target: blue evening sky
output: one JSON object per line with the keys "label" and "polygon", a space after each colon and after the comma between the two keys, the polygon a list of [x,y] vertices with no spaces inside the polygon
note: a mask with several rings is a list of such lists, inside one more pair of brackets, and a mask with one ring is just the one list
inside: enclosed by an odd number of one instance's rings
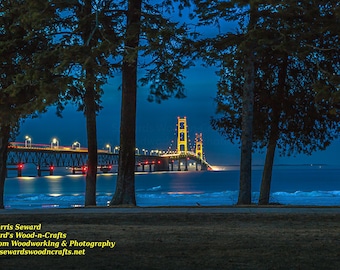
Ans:
{"label": "blue evening sky", "polygon": [[[177,117],[187,117],[190,140],[194,141],[195,133],[203,132],[203,148],[208,162],[214,165],[240,164],[240,154],[239,145],[233,145],[211,128],[210,121],[215,112],[215,105],[213,100],[217,91],[217,77],[213,68],[207,68],[197,65],[186,72],[185,88],[186,98],[180,100],[172,98],[159,104],[147,102],[148,89],[139,87],[138,91],[137,112],[137,148],[166,150],[171,144],[171,140],[176,141],[176,129]],[[82,112],[77,112],[75,107],[68,106],[63,114],[63,118],[58,118],[55,114],[55,109],[51,108],[48,112],[36,119],[28,120],[22,125],[17,141],[23,142],[26,135],[32,137],[32,143],[39,143],[50,144],[52,138],[57,137],[61,146],[70,146],[74,141],[79,141],[82,147],[87,145],[85,119]],[[121,92],[117,90],[121,83],[121,78],[119,74],[104,87],[105,93],[102,100],[103,109],[99,114],[97,121],[98,147],[104,149],[106,144],[110,144],[112,147],[119,144],[120,109],[121,97]],[[326,151],[316,152],[310,156],[302,155],[295,157],[276,157],[275,164],[295,164],[324,163],[340,165],[338,156],[340,152],[340,140],[336,140]],[[233,32],[237,26],[235,23],[222,23],[219,31],[224,32]],[[199,30],[206,36],[213,36],[218,32],[218,28],[204,27]],[[254,153],[253,158],[253,164],[264,164],[264,154]],[[184,16],[180,20],[185,20]]]}
{"label": "blue evening sky", "polygon": [[[215,112],[214,98],[217,90],[216,84],[217,78],[213,69],[203,67],[198,65],[185,72],[186,77],[185,84],[187,98],[178,100],[174,98],[164,101],[160,104],[147,102],[148,89],[138,88],[137,117],[137,148],[166,150],[171,144],[171,140],[176,141],[176,129],[177,117],[186,115],[190,139],[194,141],[195,133],[203,132],[203,147],[208,162],[214,165],[240,164],[240,154],[239,145],[234,145],[227,141],[216,131],[211,129],[210,120]],[[86,147],[87,143],[86,138],[85,118],[82,112],[77,112],[75,107],[68,106],[63,114],[63,118],[58,118],[55,114],[55,109],[51,108],[48,112],[35,119],[25,121],[21,128],[21,132],[16,141],[23,142],[26,135],[32,137],[32,143],[50,144],[53,137],[57,137],[61,146],[69,146],[75,141],[79,141],[82,146]],[[106,85],[102,104],[104,108],[100,112],[97,119],[98,131],[98,147],[104,149],[106,144],[114,146],[119,144],[120,107],[121,93],[118,89],[122,78],[118,75]],[[276,157],[275,164],[290,163],[294,164],[317,163],[323,163],[339,165],[340,141],[336,139],[326,151],[316,152],[310,156],[302,155],[295,157]],[[264,164],[264,154],[254,153],[253,158],[253,164]]]}

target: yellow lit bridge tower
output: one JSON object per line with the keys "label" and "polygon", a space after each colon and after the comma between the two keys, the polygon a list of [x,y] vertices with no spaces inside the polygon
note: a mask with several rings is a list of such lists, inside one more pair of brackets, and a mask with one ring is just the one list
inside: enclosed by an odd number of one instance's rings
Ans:
{"label": "yellow lit bridge tower", "polygon": [[202,160],[203,158],[203,142],[202,133],[196,133],[195,136],[195,154],[201,158]]}
{"label": "yellow lit bridge tower", "polygon": [[187,126],[186,117],[183,118],[177,117],[178,122],[177,123],[177,152],[180,153],[187,153],[188,149],[188,141]]}

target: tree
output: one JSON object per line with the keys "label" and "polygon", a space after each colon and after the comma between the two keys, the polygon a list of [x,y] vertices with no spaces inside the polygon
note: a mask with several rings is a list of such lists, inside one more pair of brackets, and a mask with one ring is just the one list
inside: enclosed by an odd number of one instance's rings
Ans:
{"label": "tree", "polygon": [[125,53],[123,58],[122,75],[122,100],[121,113],[120,136],[120,148],[118,168],[118,176],[115,194],[111,201],[111,204],[129,204],[136,205],[134,173],[135,167],[135,146],[136,107],[137,85],[137,74],[138,50],[141,28],[141,16],[142,0],[136,0],[134,1],[129,1],[128,5],[127,16],[125,48]]}
{"label": "tree", "polygon": [[[326,87],[333,92],[337,91],[336,85],[332,84],[325,74],[331,74],[338,73],[339,60],[334,57],[329,57],[319,51],[325,51],[319,46],[323,43],[330,44],[336,44],[337,37],[329,33],[325,34],[318,26],[324,21],[320,13],[320,4],[288,2],[276,5],[268,2],[259,5],[257,14],[256,29],[257,46],[255,62],[255,75],[254,79],[255,91],[254,124],[253,145],[254,149],[267,147],[267,152],[262,181],[259,204],[268,204],[273,163],[275,152],[278,145],[281,154],[305,153],[310,154],[316,150],[325,149],[336,136],[339,127],[338,116],[331,112],[335,104],[327,100],[318,98],[317,87]],[[217,97],[218,113],[221,117],[212,120],[212,126],[232,141],[240,137],[242,116],[240,108],[241,102],[242,83],[235,73],[235,65],[244,65],[236,60],[238,63],[226,62],[221,72],[222,76]],[[320,71],[320,62],[322,62],[327,72]],[[321,40],[315,37],[317,33],[322,33]],[[323,12],[328,9],[324,7]],[[237,59],[236,54],[233,59]]]}
{"label": "tree", "polygon": [[207,25],[214,24],[220,26],[222,21],[233,22],[238,22],[240,27],[235,33],[220,33],[215,37],[198,42],[200,49],[200,54],[207,63],[211,65],[220,65],[221,69],[219,73],[221,80],[218,87],[227,87],[232,88],[234,83],[242,87],[242,95],[237,97],[240,102],[239,106],[242,110],[239,115],[241,123],[240,135],[241,149],[240,174],[238,205],[251,204],[251,182],[252,160],[253,120],[254,93],[255,63],[255,57],[258,45],[256,38],[257,31],[256,27],[258,7],[258,1],[194,1],[196,5],[196,11],[201,25]]}
{"label": "tree", "polygon": [[9,142],[12,134],[13,136],[21,120],[28,117],[32,117],[38,113],[46,110],[47,106],[56,102],[67,84],[67,80],[62,73],[57,73],[59,48],[54,46],[52,38],[47,33],[52,30],[53,24],[58,18],[54,8],[45,1],[27,0],[28,1],[12,0],[5,0],[0,3],[1,10],[0,11],[0,53],[1,57],[0,74],[0,116],[1,120],[0,127],[0,208],[4,208],[4,186],[6,175],[6,167]]}
{"label": "tree", "polygon": [[98,1],[92,0],[80,1],[79,0],[64,3],[56,1],[62,17],[63,27],[60,31],[60,42],[65,48],[62,55],[63,63],[63,67],[67,68],[74,82],[65,95],[64,100],[70,100],[78,105],[79,110],[84,112],[86,119],[88,154],[85,197],[85,206],[96,205],[96,178],[98,161],[97,154],[98,149],[97,142],[97,133],[96,118],[97,114],[101,108],[100,103],[100,99],[103,92],[102,87],[107,81],[107,77],[112,77],[115,69],[121,65],[114,61],[121,42],[120,33],[118,33],[120,16],[115,13],[118,11],[117,4],[112,1]]}
{"label": "tree", "polygon": [[[268,137],[267,152],[260,191],[259,204],[268,204],[269,200],[272,171],[275,150],[277,145],[281,148],[288,148],[289,154],[293,152],[310,154],[316,150],[324,150],[337,135],[340,127],[338,114],[334,113],[334,108],[340,103],[320,98],[319,91],[326,88],[328,92],[335,93],[339,91],[339,84],[334,83],[335,73],[339,78],[340,72],[339,45],[339,34],[333,25],[339,24],[339,17],[335,15],[336,5],[327,1],[297,3],[293,1],[284,5],[278,14],[272,15],[267,26],[274,22],[273,28],[277,37],[279,33],[287,40],[294,37],[294,41],[284,42],[274,45],[277,49],[271,54],[276,54],[273,63],[280,63],[275,67],[271,66],[275,80],[267,85],[277,85],[277,96],[280,101],[280,106],[272,106],[272,120],[270,124],[270,133]],[[278,6],[272,5],[274,11]]]}
{"label": "tree", "polygon": [[134,176],[135,166],[135,154],[136,106],[137,76],[139,57],[144,57],[145,63],[141,66],[145,72],[144,77],[140,79],[141,85],[148,85],[150,88],[150,93],[149,100],[155,100],[159,102],[172,96],[180,98],[184,97],[181,71],[189,67],[191,63],[184,57],[190,53],[191,49],[186,37],[186,28],[171,21],[163,16],[161,10],[169,7],[169,1],[165,1],[159,5],[152,5],[148,1],[136,0],[127,1],[126,21],[122,75],[122,97],[119,162],[118,169],[118,174],[115,193],[109,205],[136,205],[135,190],[135,180]]}
{"label": "tree", "polygon": [[[246,204],[250,202],[250,171],[251,149],[267,147],[267,152],[261,191],[260,204],[268,203],[272,169],[276,146],[279,145],[282,154],[289,153],[310,153],[315,150],[327,147],[336,134],[338,118],[333,114],[335,103],[325,100],[319,89],[327,89],[327,92],[337,93],[339,88],[335,78],[339,75],[338,35],[334,27],[338,21],[335,16],[337,5],[328,1],[309,1],[303,2],[286,1],[282,3],[274,1],[207,1],[196,1],[198,12],[202,24],[220,24],[222,20],[238,22],[241,29],[225,34],[220,32],[216,37],[202,41],[204,50],[203,55],[208,64],[220,64],[218,91],[216,100],[218,117],[212,118],[212,127],[232,141],[241,140],[241,167],[239,204]],[[249,90],[245,96],[245,88],[254,83],[253,91],[254,97],[254,116],[252,121],[249,102],[252,98]],[[325,44],[331,45],[332,49],[324,49]],[[255,128],[250,136],[251,122]],[[251,136],[254,143],[249,143]],[[244,111],[250,112],[247,116]]]}
{"label": "tree", "polygon": [[243,44],[240,44],[239,48],[244,54],[243,62],[244,64],[244,82],[242,93],[243,93],[242,100],[242,118],[241,147],[240,176],[240,185],[238,199],[238,204],[242,205],[245,204],[251,204],[251,188],[252,156],[253,126],[254,89],[255,67],[256,42],[254,41],[253,32],[255,31],[256,19],[254,18],[257,11],[257,7],[255,1],[251,1],[249,9],[249,23],[247,27],[247,32],[249,36],[248,40]]}

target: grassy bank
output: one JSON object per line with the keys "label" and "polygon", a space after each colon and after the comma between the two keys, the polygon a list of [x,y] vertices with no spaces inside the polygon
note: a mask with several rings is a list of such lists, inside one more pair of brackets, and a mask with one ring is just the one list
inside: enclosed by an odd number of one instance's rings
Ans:
{"label": "grassy bank", "polygon": [[[84,250],[85,255],[46,256],[40,255],[0,255],[0,269],[339,269],[340,263],[340,216],[336,214],[313,214],[243,213],[214,214],[210,213],[86,213],[63,214],[5,215],[0,213],[0,224],[7,225],[28,225],[41,224],[41,230],[35,232],[43,238],[16,238],[16,229],[9,230],[3,229],[0,233],[9,232],[14,234],[14,240],[36,242],[49,241],[59,243],[59,247],[46,247],[50,249]],[[105,242],[115,242],[115,247],[69,247],[70,241],[75,241],[84,243]],[[55,239],[49,237],[59,234],[65,238]],[[1,246],[0,250],[19,248]],[[1,238],[2,242],[9,242],[13,240]],[[68,246],[61,247],[63,239]],[[37,249],[31,245],[24,249]],[[26,233],[34,232],[27,229]]]}

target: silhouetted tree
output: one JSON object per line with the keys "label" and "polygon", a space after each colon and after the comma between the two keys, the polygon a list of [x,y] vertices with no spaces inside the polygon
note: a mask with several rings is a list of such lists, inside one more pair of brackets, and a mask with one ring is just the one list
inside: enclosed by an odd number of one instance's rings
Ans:
{"label": "silhouetted tree", "polygon": [[233,0],[231,1],[194,1],[196,5],[196,13],[199,19],[199,24],[206,25],[217,25],[218,27],[225,21],[234,23],[239,22],[239,28],[233,32],[227,33],[220,33],[215,37],[198,42],[201,57],[205,59],[208,64],[221,67],[219,74],[221,79],[219,87],[225,86],[233,88],[235,83],[242,88],[242,94],[238,96],[240,112],[240,134],[241,150],[240,173],[238,204],[242,205],[251,203],[251,188],[252,154],[253,120],[255,64],[255,58],[258,45],[257,38],[257,30],[256,26],[259,1],[243,1]]}
{"label": "silhouetted tree", "polygon": [[[281,149],[280,154],[304,153],[309,154],[317,150],[324,150],[337,136],[340,126],[338,113],[334,113],[335,108],[339,108],[339,101],[334,101],[320,97],[320,93],[326,89],[328,93],[336,93],[340,90],[335,78],[340,76],[340,60],[339,31],[334,28],[340,21],[335,12],[337,5],[328,1],[322,1],[298,3],[291,1],[282,6],[274,5],[267,9],[268,16],[263,21],[262,28],[271,30],[272,42],[266,43],[272,47],[270,55],[270,64],[264,68],[260,65],[259,69],[273,71],[267,75],[262,76],[259,88],[265,89],[271,86],[276,93],[272,93],[269,88],[263,95],[270,93],[271,109],[266,115],[269,119],[267,132],[265,136],[267,143],[267,151],[260,192],[259,204],[269,204],[270,189],[275,150],[277,146]],[[262,58],[267,60],[268,49]],[[261,74],[269,73],[265,71]]]}
{"label": "silhouetted tree", "polygon": [[[185,27],[173,22],[166,18],[162,11],[169,9],[169,4],[172,5],[171,1],[165,1],[159,4],[152,4],[147,1],[137,0],[130,0],[125,2],[126,4],[125,35],[122,74],[122,104],[121,111],[120,144],[118,174],[115,193],[109,205],[136,205],[135,190],[135,151],[136,111],[137,75],[138,67],[143,68],[145,75],[140,80],[141,84],[150,87],[150,91],[149,100],[155,100],[159,102],[172,96],[179,98],[184,97],[183,91],[184,89],[182,82],[183,76],[181,72],[191,64],[185,56],[190,54],[191,47],[187,40]],[[144,63],[139,65],[139,57],[143,57]]]}
{"label": "silhouetted tree", "polygon": [[129,204],[136,205],[134,173],[135,167],[135,144],[136,108],[137,86],[137,75],[138,51],[141,28],[141,16],[142,0],[135,0],[128,3],[126,30],[126,36],[124,46],[124,51],[122,71],[122,95],[121,112],[120,135],[120,147],[118,169],[118,177],[114,196],[111,201],[111,204]]}
{"label": "silhouetted tree", "polygon": [[[259,204],[268,204],[275,150],[278,146],[281,154],[305,153],[309,154],[316,150],[325,149],[336,136],[338,128],[338,116],[331,111],[335,104],[328,100],[322,99],[317,92],[320,86],[325,87],[333,92],[338,91],[337,87],[331,83],[327,74],[338,74],[339,58],[335,56],[329,57],[330,50],[324,48],[322,44],[338,44],[338,35],[320,26],[327,20],[331,20],[336,24],[335,18],[332,14],[325,15],[330,8],[329,3],[323,7],[318,3],[297,3],[293,1],[287,1],[283,4],[276,4],[269,1],[259,3],[255,14],[254,31],[247,31],[256,41],[254,60],[254,120],[253,145],[254,149],[268,147],[262,180]],[[243,117],[242,108],[244,100],[242,96],[244,80],[241,75],[240,70],[249,68],[242,60],[242,51],[236,49],[230,45],[216,56],[222,61],[218,88],[217,103],[217,113],[222,116],[212,119],[212,125],[230,140],[240,139],[244,129],[242,125]],[[224,43],[218,39],[212,43],[211,51],[220,50]],[[232,40],[233,44],[238,42],[233,34],[229,34]],[[321,63],[326,73],[320,70]]]}
{"label": "silhouetted tree", "polygon": [[[212,126],[232,141],[241,139],[241,167],[239,204],[249,203],[250,195],[251,147],[268,147],[263,175],[259,204],[268,204],[271,179],[275,150],[278,144],[282,154],[307,153],[327,147],[336,134],[338,118],[334,112],[335,103],[323,97],[325,93],[334,93],[333,99],[339,89],[339,84],[335,82],[339,76],[339,43],[338,32],[335,25],[339,24],[339,19],[336,15],[337,5],[329,1],[307,1],[303,2],[289,1],[282,3],[274,1],[197,1],[198,11],[202,24],[221,24],[223,20],[238,22],[240,28],[227,34],[221,33],[216,37],[202,41],[203,55],[209,64],[220,63],[217,103],[217,114],[222,116],[212,119]],[[249,102],[253,97],[250,91],[245,92],[245,87],[251,85],[253,82],[254,106],[254,116],[252,120]],[[248,133],[251,123],[254,127],[252,136]],[[243,173],[248,176],[242,178]]]}
{"label": "silhouetted tree", "polygon": [[53,27],[58,18],[55,8],[51,6],[48,2],[39,0],[28,0],[24,1],[14,0],[5,0],[0,2],[0,53],[1,57],[0,74],[0,116],[1,120],[0,125],[0,208],[4,208],[4,186],[6,175],[6,166],[9,141],[12,135],[14,135],[21,120],[30,117],[34,117],[37,113],[45,111],[48,106],[57,102],[59,98],[60,94],[67,84],[67,80],[58,71],[58,57],[60,47],[54,46],[52,36],[48,35],[48,32],[53,31]]}
{"label": "silhouetted tree", "polygon": [[62,2],[56,1],[62,17],[63,27],[60,31],[59,43],[66,47],[61,57],[63,58],[62,66],[68,69],[69,73],[73,80],[73,84],[69,89],[64,97],[64,101],[70,100],[78,105],[79,110],[84,112],[86,119],[88,154],[85,197],[85,206],[96,205],[96,178],[98,162],[97,151],[98,151],[96,117],[101,108],[100,103],[100,99],[103,92],[102,87],[107,81],[107,77],[112,77],[115,70],[121,64],[115,62],[118,53],[117,51],[121,43],[119,28],[119,24],[120,16],[117,14],[119,2],[107,0],[103,1],[87,0],[83,1],[74,0],[76,1]]}

